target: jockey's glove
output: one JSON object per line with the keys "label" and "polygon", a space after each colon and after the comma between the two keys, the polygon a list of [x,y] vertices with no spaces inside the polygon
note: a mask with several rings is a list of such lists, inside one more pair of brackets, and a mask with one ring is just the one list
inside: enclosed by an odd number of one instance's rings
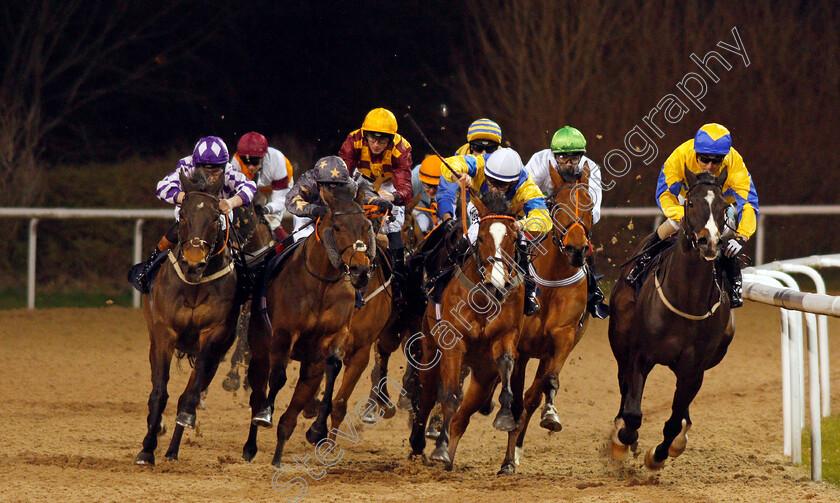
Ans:
{"label": "jockey's glove", "polygon": [[310,214],[313,219],[317,219],[322,218],[326,216],[329,210],[326,205],[321,205],[313,204],[314,207],[311,209]]}
{"label": "jockey's glove", "polygon": [[731,258],[735,257],[741,253],[745,244],[745,239],[740,236],[736,236],[738,237],[732,238],[728,241],[724,250],[724,256]]}

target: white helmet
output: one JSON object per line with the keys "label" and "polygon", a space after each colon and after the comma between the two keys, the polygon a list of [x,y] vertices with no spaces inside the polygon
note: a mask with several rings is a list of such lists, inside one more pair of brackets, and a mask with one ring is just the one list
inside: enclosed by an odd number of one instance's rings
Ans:
{"label": "white helmet", "polygon": [[518,180],[523,169],[523,166],[519,154],[511,148],[500,148],[491,154],[486,162],[485,169],[485,173],[486,177],[499,181],[507,183]]}

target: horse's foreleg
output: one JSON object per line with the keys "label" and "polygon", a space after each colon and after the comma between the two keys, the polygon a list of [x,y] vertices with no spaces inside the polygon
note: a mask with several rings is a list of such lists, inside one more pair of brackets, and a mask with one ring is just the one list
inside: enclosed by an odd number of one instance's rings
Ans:
{"label": "horse's foreleg", "polygon": [[651,369],[650,365],[640,361],[641,357],[637,355],[630,355],[631,361],[624,374],[627,388],[625,397],[623,401],[623,407],[620,418],[615,420],[615,432],[613,436],[613,443],[612,454],[615,459],[622,460],[626,452],[626,447],[635,444],[638,439],[638,430],[641,426],[642,418],[641,404],[646,378]]}
{"label": "horse's foreleg", "polygon": [[[351,355],[346,364],[345,372],[342,378],[341,385],[332,402],[331,427],[329,437],[334,440],[335,438],[333,431],[338,429],[346,415],[347,405],[348,401],[364,370],[367,366],[370,359],[370,347],[368,346],[359,349]],[[359,418],[360,421],[365,421],[365,418]],[[370,421],[371,424],[376,421]]]}
{"label": "horse's foreleg", "polygon": [[664,441],[648,452],[645,457],[645,464],[647,468],[654,470],[661,469],[669,455],[676,457],[682,453],[686,446],[686,434],[691,425],[688,413],[688,407],[698,393],[703,381],[703,372],[677,376],[676,388],[672,405],[672,414],[665,424],[663,430]]}
{"label": "horse's foreleg", "polygon": [[272,408],[265,408],[266,394],[270,369],[270,335],[267,329],[263,324],[260,316],[252,314],[253,323],[249,324],[248,338],[252,356],[248,366],[246,375],[251,387],[250,399],[251,419],[248,438],[243,448],[243,459],[250,462],[257,453],[257,445],[256,440],[259,426],[271,426],[271,418]]}
{"label": "horse's foreleg", "polygon": [[319,407],[319,412],[318,416],[306,433],[306,438],[313,446],[322,440],[327,437],[327,418],[330,414],[332,410],[332,402],[336,378],[342,367],[342,360],[335,353],[326,358],[325,365],[326,383],[322,402]]}
{"label": "horse's foreleg", "polygon": [[512,408],[513,415],[517,420],[517,428],[509,432],[505,458],[498,475],[515,473],[515,465],[519,464],[519,450],[516,445],[525,425],[524,403],[523,398],[525,374],[528,359],[521,356],[514,366],[511,385],[514,397]]}
{"label": "horse's foreleg", "polygon": [[282,468],[282,455],[285,444],[295,429],[299,413],[312,399],[317,392],[324,373],[324,367],[323,360],[317,363],[307,361],[301,362],[300,376],[287,409],[279,419],[277,429],[277,444],[272,462],[273,467]]}
{"label": "horse's foreleg", "polygon": [[511,386],[511,377],[515,361],[514,361],[516,333],[514,330],[502,337],[498,342],[493,344],[492,350],[501,382],[501,389],[499,397],[500,409],[493,423],[494,428],[503,431],[509,432],[516,428],[516,421],[511,409],[513,402],[513,394]]}
{"label": "horse's foreleg", "polygon": [[450,439],[449,450],[449,463],[448,468],[451,469],[459,441],[466,429],[470,421],[471,416],[487,401],[487,396],[491,394],[495,384],[496,372],[478,371],[474,369],[470,384],[462,402],[452,418],[449,430]]}
{"label": "horse's foreleg", "polygon": [[231,356],[231,361],[230,369],[222,384],[223,389],[230,392],[237,391],[240,387],[240,377],[239,366],[248,367],[248,342],[247,335],[251,314],[251,302],[250,300],[241,305],[239,318],[236,327],[236,335],[237,341],[233,352]]}
{"label": "horse's foreleg", "polygon": [[540,360],[533,383],[524,394],[523,405],[524,409],[523,416],[518,423],[519,423],[514,462],[518,465],[523,454],[524,444],[524,440],[531,417],[542,401],[541,385],[545,370],[546,360]]}
{"label": "horse's foreleg", "polygon": [[575,344],[575,327],[565,327],[552,330],[552,338],[554,342],[554,352],[547,362],[543,379],[543,390],[546,402],[541,415],[540,426],[551,431],[558,432],[562,430],[562,425],[557,414],[555,403],[555,399],[559,386],[559,373]]}
{"label": "horse's foreleg", "polygon": [[151,366],[151,378],[153,386],[148,402],[149,413],[147,417],[147,433],[142,443],[143,448],[134,461],[137,465],[155,465],[155,460],[154,452],[157,446],[158,435],[161,431],[161,419],[168,400],[167,386],[172,355],[174,351],[174,340],[158,342],[156,337],[152,333],[149,357]]}
{"label": "horse's foreleg", "polygon": [[417,377],[417,384],[412,392],[412,398],[413,418],[412,429],[409,440],[412,448],[411,456],[422,456],[426,445],[426,438],[425,434],[426,424],[430,413],[437,401],[438,395],[438,384],[440,379],[439,366],[436,365],[427,370],[416,371]]}
{"label": "horse's foreleg", "polygon": [[453,467],[449,453],[450,426],[453,415],[460,405],[462,400],[462,394],[460,386],[460,375],[464,349],[463,345],[458,345],[446,351],[440,361],[440,371],[442,386],[441,408],[443,413],[443,422],[440,433],[436,441],[436,447],[430,456],[432,460],[442,462],[448,470]]}

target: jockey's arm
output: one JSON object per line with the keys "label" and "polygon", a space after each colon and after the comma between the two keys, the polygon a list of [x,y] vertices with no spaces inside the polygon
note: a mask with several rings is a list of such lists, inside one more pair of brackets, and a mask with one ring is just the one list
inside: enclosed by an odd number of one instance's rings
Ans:
{"label": "jockey's arm", "polygon": [[731,163],[728,169],[727,180],[724,185],[724,196],[734,198],[741,215],[736,231],[740,235],[747,241],[756,231],[757,219],[759,208],[758,196],[750,174],[747,170],[742,158],[738,152],[733,149]]}
{"label": "jockey's arm", "polygon": [[664,213],[665,217],[678,223],[682,218],[684,214],[684,210],[682,206],[679,202],[678,197],[683,186],[684,176],[684,171],[673,153],[663,165],[658,181],[656,191],[656,200],[657,204]]}
{"label": "jockey's arm", "polygon": [[553,224],[544,198],[538,186],[531,179],[527,179],[518,189],[513,201],[520,200],[525,201],[522,210],[526,218],[517,221],[521,224],[520,229],[524,230],[533,236],[540,236],[551,231]]}
{"label": "jockey's arm", "polygon": [[461,183],[455,179],[455,176],[447,167],[442,170],[438,192],[436,197],[439,216],[445,221],[454,216],[455,202],[458,196],[458,191],[461,184],[472,184],[472,178],[477,174],[477,168],[479,164],[483,165],[483,158],[477,158],[473,156],[454,156],[446,159],[445,161],[461,178]]}

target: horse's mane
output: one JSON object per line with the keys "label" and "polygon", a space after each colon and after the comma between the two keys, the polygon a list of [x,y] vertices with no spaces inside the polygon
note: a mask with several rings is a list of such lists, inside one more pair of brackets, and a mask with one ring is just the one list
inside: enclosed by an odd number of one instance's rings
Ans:
{"label": "horse's mane", "polygon": [[713,174],[705,171],[697,174],[697,184],[712,184],[717,185],[717,177]]}
{"label": "horse's mane", "polygon": [[335,199],[336,202],[343,205],[352,204],[355,202],[356,190],[355,184],[351,183],[349,184],[338,184],[334,185],[328,189]]}
{"label": "horse's mane", "polygon": [[510,210],[510,203],[505,199],[504,194],[491,190],[489,190],[480,196],[480,200],[491,214],[498,215],[507,215]]}

